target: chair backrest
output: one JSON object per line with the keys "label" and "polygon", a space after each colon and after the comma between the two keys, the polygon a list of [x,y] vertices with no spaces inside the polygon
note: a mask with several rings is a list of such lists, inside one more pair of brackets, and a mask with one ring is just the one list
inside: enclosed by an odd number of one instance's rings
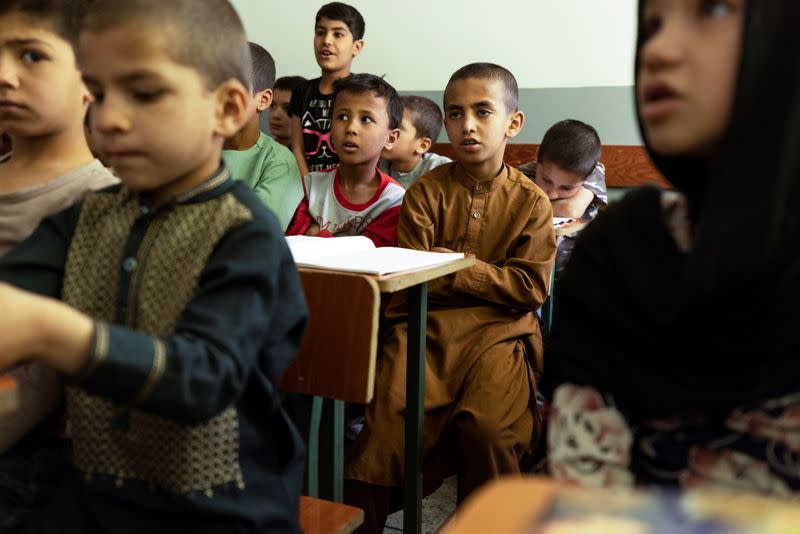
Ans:
{"label": "chair backrest", "polygon": [[[380,299],[380,292],[376,281],[368,275],[301,268],[299,271],[310,313],[310,318],[304,339],[292,364],[285,374],[281,384],[282,390],[310,396],[311,402],[305,415],[295,414],[301,420],[307,419],[307,494],[312,497],[323,497],[341,504],[343,496],[345,402],[367,404],[372,400],[374,390]],[[305,412],[299,401],[298,412]],[[306,429],[301,427],[301,433],[306,434]],[[321,478],[319,464],[323,465]]]}
{"label": "chair backrest", "polygon": [[303,341],[295,359],[282,380],[281,388],[287,391],[356,403],[366,404],[371,401],[374,389],[380,298],[378,286],[374,279],[366,275],[308,269],[300,269],[300,274],[310,312],[310,321]]}

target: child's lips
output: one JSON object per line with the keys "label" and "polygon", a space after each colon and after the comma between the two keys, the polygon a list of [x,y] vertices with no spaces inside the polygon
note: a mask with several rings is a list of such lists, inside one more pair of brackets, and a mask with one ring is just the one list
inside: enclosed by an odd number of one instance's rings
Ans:
{"label": "child's lips", "polygon": [[644,89],[642,93],[640,107],[640,116],[646,120],[658,120],[663,119],[669,116],[679,104],[681,100],[680,94],[672,87],[668,84],[660,82],[645,84]]}
{"label": "child's lips", "polygon": [[462,143],[462,147],[465,151],[470,152],[474,152],[480,149],[481,145],[479,142],[473,139],[465,139]]}
{"label": "child's lips", "polygon": [[354,152],[358,149],[358,145],[354,144],[356,143],[344,142],[343,145],[342,150],[345,152],[350,153]]}
{"label": "child's lips", "polygon": [[0,100],[0,113],[5,114],[15,114],[25,110],[27,108],[22,104],[8,100]]}
{"label": "child's lips", "polygon": [[129,163],[140,158],[143,154],[137,151],[124,149],[126,150],[105,150],[104,152],[107,159],[111,164],[111,166]]}

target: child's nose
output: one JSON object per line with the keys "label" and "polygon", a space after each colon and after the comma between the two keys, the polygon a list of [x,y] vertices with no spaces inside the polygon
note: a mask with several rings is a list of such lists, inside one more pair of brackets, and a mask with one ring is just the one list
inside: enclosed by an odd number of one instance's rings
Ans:
{"label": "child's nose", "polygon": [[464,133],[470,133],[475,131],[475,127],[476,121],[474,117],[469,114],[464,115],[463,126]]}
{"label": "child's nose", "polygon": [[681,53],[685,39],[685,29],[684,24],[678,16],[665,18],[658,29],[651,36],[641,48],[640,67],[652,70],[664,67],[679,61],[681,57]]}
{"label": "child's nose", "polygon": [[15,88],[19,86],[19,80],[18,71],[14,61],[6,53],[0,54],[0,86],[8,88]]}
{"label": "child's nose", "polygon": [[92,104],[90,111],[90,120],[96,130],[105,133],[111,133],[125,131],[130,128],[130,122],[123,108],[112,99],[105,97],[104,101]]}

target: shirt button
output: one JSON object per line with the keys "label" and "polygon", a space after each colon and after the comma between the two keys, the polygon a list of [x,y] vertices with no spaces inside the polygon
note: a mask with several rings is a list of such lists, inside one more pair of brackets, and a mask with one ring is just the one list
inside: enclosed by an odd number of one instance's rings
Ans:
{"label": "shirt button", "polygon": [[144,216],[146,216],[150,213],[151,209],[147,206],[142,205],[141,207],[140,205],[140,214]]}
{"label": "shirt button", "polygon": [[122,266],[125,271],[129,273],[133,272],[137,267],[138,264],[136,259],[132,257],[131,257],[124,259]]}
{"label": "shirt button", "polygon": [[481,217],[481,213],[477,211],[476,211],[471,215],[476,219],[480,219]]}
{"label": "shirt button", "polygon": [[474,188],[476,192],[480,192],[482,189],[481,185],[477,184],[479,185],[475,185],[475,188]]}

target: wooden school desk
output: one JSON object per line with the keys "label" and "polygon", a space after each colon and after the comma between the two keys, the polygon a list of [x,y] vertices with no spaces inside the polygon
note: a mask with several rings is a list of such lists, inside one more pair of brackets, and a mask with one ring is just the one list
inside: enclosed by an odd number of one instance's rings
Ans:
{"label": "wooden school desk", "polygon": [[[322,291],[320,282],[323,276],[326,283],[351,284],[357,279],[366,279],[377,285],[380,293],[392,293],[408,289],[408,337],[405,446],[404,533],[421,533],[422,463],[424,416],[424,382],[427,310],[427,285],[429,281],[474,266],[475,258],[470,256],[431,267],[380,276],[319,269],[299,268],[305,290]],[[335,326],[325,321],[314,321],[313,317],[337,317],[347,321],[346,302],[315,299],[308,294],[312,319],[307,330],[301,352],[321,353],[327,358],[338,356],[325,348],[335,346],[333,337],[337,335]],[[303,372],[303,355],[299,355],[284,377],[282,385],[290,390],[311,395],[319,395],[311,382],[313,378]],[[362,384],[341,384],[342,387],[366,388],[370,400],[374,389],[375,347],[377,343],[377,328],[373,328],[369,345],[358,350],[367,351],[366,364],[362,359],[362,365],[369,365],[372,370],[372,376]],[[314,344],[308,351],[306,343]]]}
{"label": "wooden school desk", "polygon": [[440,530],[438,534],[504,534],[608,532],[618,534],[622,532],[687,533],[710,532],[718,534],[800,534],[800,504],[792,500],[776,499],[747,494],[705,490],[682,492],[675,490],[639,489],[625,492],[599,488],[587,489],[566,485],[545,477],[528,475],[501,478],[487,484],[469,497]]}

